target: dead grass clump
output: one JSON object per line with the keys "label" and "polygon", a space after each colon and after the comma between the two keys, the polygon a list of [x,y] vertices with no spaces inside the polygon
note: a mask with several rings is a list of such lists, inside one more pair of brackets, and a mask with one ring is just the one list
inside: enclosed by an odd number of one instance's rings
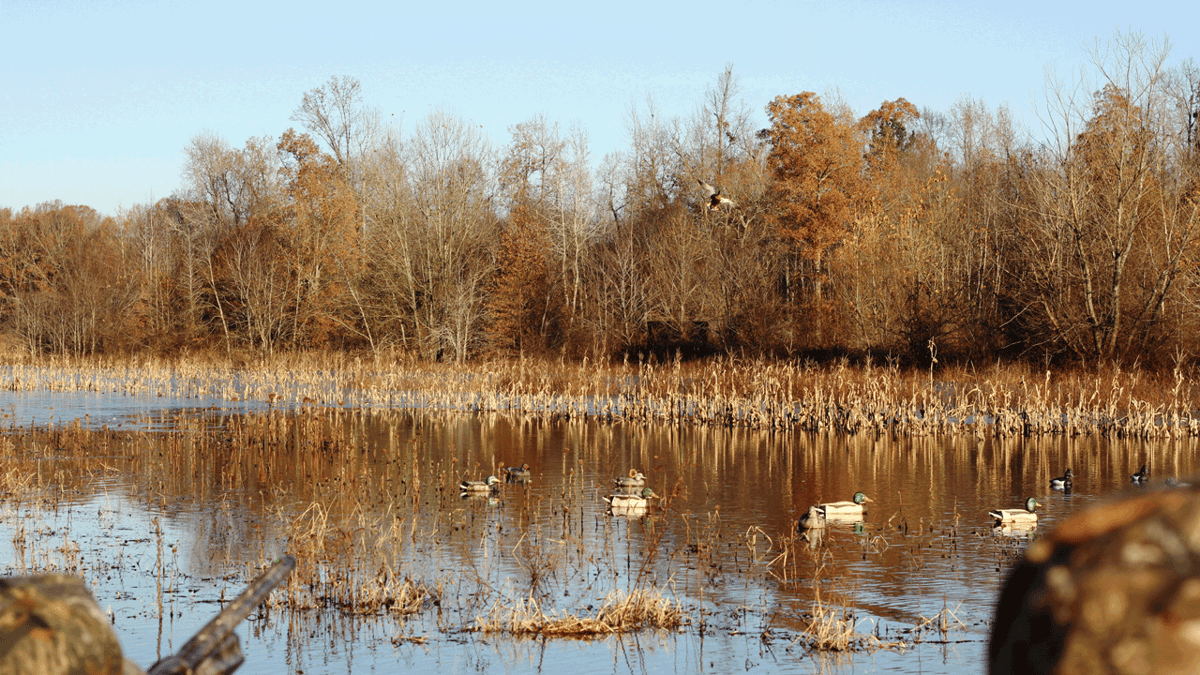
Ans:
{"label": "dead grass clump", "polygon": [[7,497],[13,496],[22,497],[26,496],[29,491],[34,477],[26,470],[19,468],[9,468],[4,471],[0,471],[0,492]]}
{"label": "dead grass clump", "polygon": [[384,571],[374,578],[360,584],[354,593],[350,594],[351,603],[342,607],[343,612],[358,615],[375,615],[387,612],[397,616],[405,616],[418,613],[428,606],[440,601],[440,593],[423,582],[417,582],[409,578],[401,579]]}
{"label": "dead grass clump", "polygon": [[872,634],[859,633],[853,608],[831,604],[822,600],[820,589],[815,587],[815,593],[810,612],[803,616],[808,625],[792,644],[801,643],[810,651],[831,652],[852,652],[873,651],[881,649],[904,649],[905,643],[897,641],[885,641]]}
{"label": "dead grass clump", "polygon": [[916,639],[920,642],[920,635],[924,632],[929,631],[936,632],[944,639],[951,630],[967,628],[966,624],[959,618],[956,612],[962,606],[961,601],[952,611],[944,602],[943,609],[931,617],[921,616],[913,630]]}
{"label": "dead grass clump", "polygon": [[638,589],[628,594],[618,591],[608,595],[593,617],[569,614],[547,616],[535,598],[519,600],[510,608],[496,603],[486,615],[477,617],[473,630],[486,633],[507,633],[517,635],[534,635],[568,637],[582,637],[627,632],[644,628],[674,629],[683,624],[683,611],[679,603],[668,598],[658,591],[646,591]]}

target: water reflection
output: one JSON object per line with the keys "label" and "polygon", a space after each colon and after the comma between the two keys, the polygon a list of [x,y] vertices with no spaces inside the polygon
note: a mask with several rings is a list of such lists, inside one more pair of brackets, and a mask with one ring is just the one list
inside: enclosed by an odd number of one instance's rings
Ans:
{"label": "water reflection", "polygon": [[[309,585],[291,589],[309,610],[267,613],[242,631],[249,672],[332,672],[404,665],[457,671],[501,667],[508,672],[614,672],[843,671],[875,668],[906,672],[979,672],[993,601],[1005,572],[1033,536],[1097,499],[1130,489],[1128,475],[1147,462],[1154,477],[1195,475],[1197,450],[1192,439],[1152,444],[1095,437],[987,440],[972,436],[909,438],[768,433],[740,429],[559,421],[494,414],[309,411],[259,414],[201,411],[174,417],[172,433],[61,428],[47,433],[9,433],[4,459],[7,470],[0,548],[8,548],[6,574],[52,568],[78,569],[94,587],[101,607],[113,607],[123,644],[144,665],[187,638],[266,561],[286,551],[298,553]],[[652,631],[579,641],[480,633],[480,619],[533,599],[547,618],[594,612],[613,592],[655,588],[680,603],[689,622],[678,631]],[[911,641],[912,631],[939,615],[949,633],[928,632],[916,649],[833,658],[808,653],[796,642],[817,591],[854,607],[857,631]],[[873,499],[865,515],[799,535],[794,525],[811,504],[847,499],[860,490]],[[633,471],[661,498],[643,513],[607,515],[614,480]],[[1033,496],[1041,503],[1038,529],[993,531],[987,511]],[[529,478],[462,500],[458,484],[527,465]],[[394,609],[405,581],[432,594],[407,614]],[[1068,466],[1075,475],[1070,495],[1048,487]]]}

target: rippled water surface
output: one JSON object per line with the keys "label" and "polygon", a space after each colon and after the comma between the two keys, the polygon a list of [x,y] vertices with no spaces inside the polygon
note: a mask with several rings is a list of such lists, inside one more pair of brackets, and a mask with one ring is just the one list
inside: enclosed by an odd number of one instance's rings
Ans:
{"label": "rippled water surface", "polygon": [[[1043,503],[1040,532],[1094,501],[1129,490],[1128,475],[1146,461],[1158,485],[1165,476],[1196,473],[1196,447],[1189,441],[1153,445],[1096,438],[987,441],[971,436],[931,438],[844,437],[431,412],[271,411],[210,401],[157,401],[124,396],[20,394],[0,401],[7,415],[6,489],[0,509],[0,560],[7,575],[66,568],[84,576],[113,622],[128,656],[144,667],[177,648],[253,577],[258,565],[286,552],[325,557],[316,591],[386,577],[423,583],[440,594],[414,614],[366,613],[331,602],[306,611],[259,611],[239,629],[248,672],[394,672],[400,667],[443,672],[581,673],[824,672],[982,673],[991,606],[1004,575],[1029,538],[993,532],[984,514],[991,508],[1016,508],[1029,495]],[[545,613],[592,615],[611,592],[650,588],[681,604],[686,622],[677,631],[649,630],[586,639],[526,637],[474,631],[480,620],[532,599]],[[801,635],[818,593],[821,601],[853,610],[858,631],[903,647],[851,653],[809,652]],[[863,523],[837,524],[811,541],[795,538],[795,520],[813,503],[848,499],[860,489],[873,499]],[[604,512],[612,478],[640,468],[663,501],[649,518],[614,518]],[[532,481],[480,499],[460,499],[456,483],[524,463],[531,465]],[[1073,495],[1052,492],[1047,483],[1070,465],[1077,476]],[[297,525],[322,522],[319,547]],[[930,628],[937,616],[945,620],[946,632]],[[48,433],[30,430],[48,423],[57,425]]]}

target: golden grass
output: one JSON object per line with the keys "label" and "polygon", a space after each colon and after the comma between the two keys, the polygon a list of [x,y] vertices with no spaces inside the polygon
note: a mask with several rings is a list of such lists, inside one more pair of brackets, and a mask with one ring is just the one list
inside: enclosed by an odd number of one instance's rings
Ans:
{"label": "golden grass", "polygon": [[944,638],[951,630],[961,629],[966,631],[967,625],[958,617],[957,610],[961,608],[961,601],[952,611],[944,602],[942,609],[931,617],[921,616],[914,628],[914,633],[919,637],[921,633],[928,631],[936,632]]}
{"label": "golden grass", "polygon": [[814,593],[809,611],[801,617],[805,623],[805,627],[793,641],[792,646],[800,644],[810,651],[825,652],[849,652],[872,651],[883,649],[905,649],[907,644],[901,641],[881,639],[875,635],[857,632],[859,622],[852,605],[844,596],[839,604],[824,601],[818,579],[825,566],[821,565],[815,570],[812,584]]}
{"label": "golden grass", "polygon": [[627,632],[644,628],[674,629],[683,624],[683,611],[679,603],[666,597],[658,590],[635,589],[631,592],[615,591],[606,597],[594,615],[564,613],[547,615],[534,597],[519,599],[509,606],[496,602],[483,614],[477,617],[473,629],[485,633],[500,633],[565,637],[584,637]]}
{"label": "golden grass", "polygon": [[77,359],[57,357],[11,364],[7,387],[15,391],[84,391],[134,395],[253,401],[279,407],[414,408],[471,411],[495,411],[540,418],[570,417],[619,421],[658,421],[793,431],[799,430],[916,435],[963,433],[991,436],[1099,433],[1140,438],[1200,436],[1200,393],[1192,373],[1181,367],[1166,375],[1116,367],[1093,373],[1036,371],[1027,366],[998,364],[984,368],[945,368],[935,372],[902,370],[891,365],[838,363],[821,365],[798,361],[721,357],[697,362],[639,363],[520,359],[473,362],[465,365],[421,363],[404,355],[363,359],[335,353],[311,353],[255,360],[236,367],[212,361],[208,356],[162,360]]}

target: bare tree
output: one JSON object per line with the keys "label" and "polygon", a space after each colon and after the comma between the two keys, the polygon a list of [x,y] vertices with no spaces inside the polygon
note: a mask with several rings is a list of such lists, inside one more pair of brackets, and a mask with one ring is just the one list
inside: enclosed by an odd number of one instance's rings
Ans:
{"label": "bare tree", "polygon": [[383,300],[391,305],[390,313],[406,325],[402,329],[403,340],[431,359],[447,355],[461,362],[483,344],[486,281],[495,271],[491,252],[495,241],[494,185],[491,151],[478,128],[446,114],[435,111],[422,123],[404,149],[402,181],[391,186],[385,208],[378,208],[379,273],[390,279]]}
{"label": "bare tree", "polygon": [[1133,358],[1164,339],[1164,308],[1192,251],[1198,220],[1194,201],[1186,198],[1190,181],[1175,170],[1180,159],[1168,140],[1179,133],[1169,125],[1165,62],[1170,47],[1166,41],[1152,43],[1139,34],[1120,34],[1092,50],[1092,65],[1100,80],[1097,85],[1083,75],[1073,84],[1050,80],[1045,121],[1053,136],[1027,184],[1032,204],[1023,224],[1024,265],[1018,278],[1036,323],[1030,326],[1079,358],[1103,360]]}
{"label": "bare tree", "polygon": [[357,78],[332,76],[326,84],[305,93],[299,106],[293,113],[290,119],[301,124],[326,145],[360,203],[364,199],[366,163],[370,154],[382,139],[383,133],[378,111],[363,105],[361,84]]}
{"label": "bare tree", "polygon": [[234,150],[214,134],[200,134],[188,146],[184,172],[187,198],[181,200],[181,221],[176,228],[194,261],[187,263],[205,285],[202,302],[196,309],[197,317],[209,308],[217,316],[227,350],[241,336],[235,329],[233,311],[244,306],[245,298],[238,296],[229,279],[246,276],[235,266],[250,263],[251,258],[244,256],[225,256],[221,254],[226,240],[240,237],[242,229],[252,226],[259,228],[268,227],[277,218],[282,198],[279,157],[270,138],[250,139],[243,150]]}

